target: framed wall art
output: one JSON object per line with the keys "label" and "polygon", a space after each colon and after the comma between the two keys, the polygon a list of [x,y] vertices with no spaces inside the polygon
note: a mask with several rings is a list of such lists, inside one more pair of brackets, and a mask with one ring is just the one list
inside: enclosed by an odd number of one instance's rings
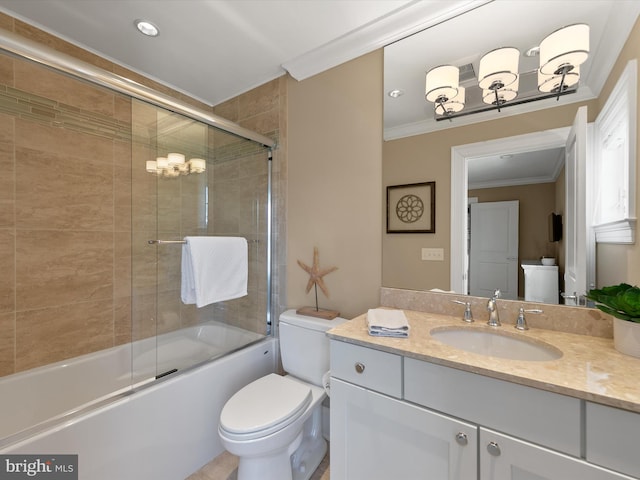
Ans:
{"label": "framed wall art", "polygon": [[387,207],[387,220],[386,233],[435,233],[435,181],[402,185],[388,186],[386,199]]}

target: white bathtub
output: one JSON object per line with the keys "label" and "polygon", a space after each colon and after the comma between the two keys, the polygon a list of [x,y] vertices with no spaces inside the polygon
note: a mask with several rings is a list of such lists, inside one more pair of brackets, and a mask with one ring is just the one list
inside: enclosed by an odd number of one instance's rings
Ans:
{"label": "white bathtub", "polygon": [[[223,451],[217,435],[217,424],[220,411],[228,398],[241,387],[259,377],[275,371],[276,361],[275,340],[268,338],[229,354],[224,353],[257,340],[263,336],[220,324],[212,323],[158,336],[158,366],[156,370],[155,338],[103,351],[6,377],[0,380],[0,396],[2,409],[0,453],[79,454],[79,479],[84,480],[141,480],[152,479],[181,480]],[[154,376],[175,368],[179,371],[154,382]],[[108,401],[114,391],[123,392],[120,398]],[[195,368],[180,370],[197,362],[206,362]],[[145,385],[131,391],[132,381]],[[132,357],[137,374],[132,378],[131,369]],[[38,423],[37,428],[24,429]]]}

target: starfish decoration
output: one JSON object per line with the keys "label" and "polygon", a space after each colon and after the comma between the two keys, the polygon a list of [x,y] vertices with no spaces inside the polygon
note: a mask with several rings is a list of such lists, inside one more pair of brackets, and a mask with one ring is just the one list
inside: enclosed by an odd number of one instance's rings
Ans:
{"label": "starfish decoration", "polygon": [[319,264],[319,255],[318,248],[314,247],[313,265],[311,268],[299,260],[297,262],[301,268],[307,272],[310,276],[306,288],[306,293],[308,293],[313,285],[315,285],[320,288],[327,298],[329,297],[329,293],[323,279],[324,276],[338,269],[338,267],[332,267],[325,269],[320,269]]}

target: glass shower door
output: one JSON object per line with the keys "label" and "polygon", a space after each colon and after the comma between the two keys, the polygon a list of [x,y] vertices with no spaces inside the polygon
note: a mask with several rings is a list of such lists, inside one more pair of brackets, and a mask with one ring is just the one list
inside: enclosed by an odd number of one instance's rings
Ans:
{"label": "glass shower door", "polygon": [[[134,382],[165,376],[222,355],[264,337],[266,333],[266,270],[268,187],[268,155],[264,147],[177,114],[134,100],[133,209],[133,296],[132,317]],[[199,308],[182,300],[182,260],[184,240],[188,236],[217,236],[240,237],[246,239],[248,263],[247,282],[248,296],[210,304]]]}

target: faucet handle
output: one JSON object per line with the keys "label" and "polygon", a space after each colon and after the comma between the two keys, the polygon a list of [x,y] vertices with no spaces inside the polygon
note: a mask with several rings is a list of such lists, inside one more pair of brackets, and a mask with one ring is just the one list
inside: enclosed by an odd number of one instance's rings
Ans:
{"label": "faucet handle", "polygon": [[493,294],[492,299],[496,300],[497,299],[501,297],[501,291],[499,289],[495,289],[494,293]]}
{"label": "faucet handle", "polygon": [[465,305],[465,310],[463,316],[463,321],[470,323],[474,322],[474,320],[471,308],[471,303],[469,302],[465,302],[458,300],[452,300],[453,303],[462,304],[460,305]]}
{"label": "faucet handle", "polygon": [[524,309],[524,307],[520,307],[515,327],[516,329],[524,331],[529,329],[528,325],[527,325],[525,317],[525,313],[531,313],[538,314],[543,313],[543,309]]}

